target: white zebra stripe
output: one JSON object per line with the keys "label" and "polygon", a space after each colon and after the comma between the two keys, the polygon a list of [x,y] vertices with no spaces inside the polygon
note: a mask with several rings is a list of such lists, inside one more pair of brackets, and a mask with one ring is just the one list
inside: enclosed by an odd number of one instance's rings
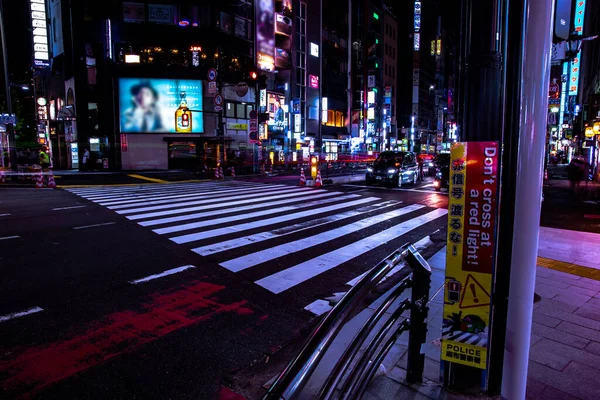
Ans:
{"label": "white zebra stripe", "polygon": [[[319,205],[325,202],[321,200],[307,203],[302,203],[294,205],[272,209],[272,208],[267,209],[250,213],[237,214],[232,216],[206,220],[180,225],[172,226],[153,230],[155,233],[163,235],[188,230],[196,229],[204,227],[229,223],[231,222],[254,218],[267,215],[271,215],[291,211],[297,209],[306,208],[315,205]],[[344,200],[350,198],[349,196],[343,196],[342,198],[328,199],[328,201],[333,202],[341,200],[343,198]]]}
{"label": "white zebra stripe", "polygon": [[[181,202],[162,205],[135,208],[131,208],[124,210],[120,210],[114,211],[120,214],[128,214],[176,208],[216,202],[222,202],[241,198],[246,199],[257,198],[261,197],[265,199],[276,197],[271,195],[265,196],[264,192],[260,192],[241,196],[232,196],[209,199],[205,199],[194,201]],[[281,191],[287,193],[312,191],[313,189],[306,187],[300,187],[283,191]],[[322,193],[322,190],[318,191]]]}
{"label": "white zebra stripe", "polygon": [[399,204],[402,202],[386,202],[383,203],[371,205],[355,210],[340,213],[330,216],[323,217],[316,219],[269,231],[259,233],[204,246],[192,249],[196,253],[203,256],[214,254],[233,249],[238,248],[276,238],[286,235],[297,233],[309,229],[350,218]]}
{"label": "white zebra stripe", "polygon": [[[249,204],[261,203],[270,199],[290,199],[291,202],[295,198],[306,196],[310,192],[306,192],[296,192],[262,198],[254,198],[246,200],[231,201],[226,203],[216,202],[209,202],[209,204],[199,206],[182,208],[135,215],[126,217],[131,220],[134,220],[152,218],[169,215],[213,209],[225,208],[223,212],[227,212],[226,207]],[[318,193],[312,196],[312,198],[320,198],[328,196],[333,196],[339,194],[338,192],[331,192],[320,190],[318,191],[313,191],[313,193]]]}
{"label": "white zebra stripe", "polygon": [[[369,198],[362,198],[357,200],[309,210],[266,219],[261,221],[255,221],[244,224],[227,227],[175,237],[170,239],[176,243],[181,244],[229,234],[285,222],[299,218],[307,217],[331,211],[335,211],[346,208],[378,200],[378,198],[371,197]],[[324,200],[317,203],[323,205]],[[360,197],[358,194],[352,196]]]}
{"label": "white zebra stripe", "polygon": [[[247,195],[247,192],[256,192],[255,188],[245,189],[229,191],[202,192],[192,195],[186,195],[185,198],[181,198],[161,200],[154,200],[147,198],[134,204],[120,204],[112,205],[100,204],[112,210],[131,209],[142,206],[151,206],[155,205],[168,204],[171,206],[175,206],[178,204],[188,205],[192,203],[190,200],[197,201],[217,201],[243,197],[257,196],[257,194],[253,194]],[[282,188],[267,188],[260,192],[264,195],[282,192]],[[186,197],[192,197],[189,199]]]}
{"label": "white zebra stripe", "polygon": [[280,257],[298,252],[342,237],[391,219],[416,211],[426,206],[415,204],[388,212],[363,219],[353,223],[334,229],[323,232],[319,234],[283,244],[223,262],[220,265],[233,272],[237,272]]}
{"label": "white zebra stripe", "polygon": [[431,212],[401,223],[376,234],[360,240],[352,244],[348,245],[286,269],[261,279],[255,282],[262,287],[274,293],[280,293],[320,274],[334,268],[387,242],[407,233],[412,230],[424,224],[432,221],[447,214],[447,210],[437,209]]}
{"label": "white zebra stripe", "polygon": [[[174,195],[172,191],[164,194],[149,196],[142,196],[142,198],[130,199],[130,198],[95,201],[99,204],[106,207],[117,205],[133,204],[138,203],[143,203],[147,201],[156,201],[160,200],[185,198],[205,195],[206,194],[217,194],[240,193],[255,190],[255,188],[238,188],[231,190],[211,190],[202,188],[204,189],[195,189],[191,192],[183,192],[185,193],[177,192]],[[284,185],[270,185],[265,188],[271,188],[280,187]]]}
{"label": "white zebra stripe", "polygon": [[[188,221],[201,218],[214,216],[216,211],[212,211],[197,213],[187,214],[180,216],[163,218],[139,222],[137,223],[142,226],[153,226],[182,221]],[[291,199],[288,198],[270,202],[260,203],[260,208],[270,207],[285,204],[289,204],[291,201],[296,202],[332,196],[337,193],[326,193],[315,195],[310,194],[312,193],[303,193],[302,196],[295,196]],[[248,205],[220,210],[219,212],[226,214],[251,210],[257,210],[257,204],[250,204]],[[216,208],[223,207],[219,203],[210,207],[211,208]]]}

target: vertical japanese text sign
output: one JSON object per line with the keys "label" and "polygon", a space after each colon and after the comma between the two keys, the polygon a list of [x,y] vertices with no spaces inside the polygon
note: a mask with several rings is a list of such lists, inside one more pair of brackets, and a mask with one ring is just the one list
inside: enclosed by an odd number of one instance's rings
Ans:
{"label": "vertical japanese text sign", "polygon": [[466,142],[453,144],[451,151],[450,171],[447,254],[441,359],[481,369],[486,369],[490,314],[493,262],[494,264],[498,182],[497,175],[499,160],[499,147],[497,142]]}

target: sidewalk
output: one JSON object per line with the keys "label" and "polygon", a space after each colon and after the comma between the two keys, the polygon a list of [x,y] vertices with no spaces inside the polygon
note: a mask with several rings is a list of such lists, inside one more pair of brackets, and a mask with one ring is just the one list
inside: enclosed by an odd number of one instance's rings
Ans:
{"label": "sidewalk", "polygon": [[[600,375],[600,265],[598,256],[600,252],[600,234],[595,234],[542,228],[540,232],[540,246],[536,282],[536,291],[542,298],[534,307],[528,382],[528,399],[593,400],[600,398],[600,386],[597,380]],[[408,385],[405,380],[407,336],[403,335],[384,363],[387,373],[374,379],[365,399],[381,400],[394,398],[427,399],[465,398],[447,392],[442,388],[439,375],[441,324],[443,308],[443,298],[439,295],[431,302],[429,316],[429,329],[425,349],[426,361],[424,378],[426,382],[422,385]],[[431,296],[444,284],[445,266],[445,247],[428,260],[433,270]],[[574,262],[587,262],[586,266],[574,264]]]}

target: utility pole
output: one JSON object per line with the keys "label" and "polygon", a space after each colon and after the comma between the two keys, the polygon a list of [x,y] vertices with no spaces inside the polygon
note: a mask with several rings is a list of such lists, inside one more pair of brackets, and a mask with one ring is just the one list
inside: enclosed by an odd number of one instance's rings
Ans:
{"label": "utility pole", "polygon": [[[225,164],[225,142],[224,127],[223,110],[221,105],[221,108],[218,112],[218,127],[217,131],[219,137],[220,135],[222,150],[221,155],[219,155],[220,159],[220,163],[218,163],[217,167],[220,165],[223,169]],[[223,85],[222,72],[223,68],[222,63],[222,56],[221,45],[219,44],[217,52],[217,79],[218,93],[222,96]],[[217,138],[217,144],[219,139]]]}
{"label": "utility pole", "polygon": [[546,115],[549,81],[553,0],[463,0],[465,9],[462,35],[468,62],[463,88],[466,99],[464,103],[464,128],[461,140],[469,142],[488,141],[501,142],[501,165],[499,178],[501,187],[498,204],[493,276],[491,296],[488,360],[487,369],[483,370],[451,363],[446,379],[448,385],[460,390],[478,388],[485,389],[488,395],[500,394],[507,399],[525,399],[532,318],[541,202],[542,181],[546,131]]}
{"label": "utility pole", "polygon": [[[2,2],[0,0],[0,31],[2,50],[4,76],[6,95],[7,111],[9,116],[13,114],[12,107],[12,102],[10,90],[10,81],[9,76],[7,55],[6,36],[4,22],[4,16]],[[16,140],[14,129],[14,125],[11,123],[7,123],[6,128],[9,139],[9,147],[11,164],[11,168],[14,173],[12,179],[12,180],[16,182],[18,169],[17,161]],[[0,151],[4,151],[0,147]],[[2,153],[2,158],[4,157]]]}

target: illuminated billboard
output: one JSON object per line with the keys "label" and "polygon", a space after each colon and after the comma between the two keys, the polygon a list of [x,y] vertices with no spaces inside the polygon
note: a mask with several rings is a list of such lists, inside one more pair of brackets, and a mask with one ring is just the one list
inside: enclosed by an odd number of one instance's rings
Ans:
{"label": "illuminated billboard", "polygon": [[33,55],[34,67],[46,67],[50,65],[50,52],[48,38],[47,18],[46,9],[46,0],[30,0],[33,47]]}
{"label": "illuminated billboard", "polygon": [[[581,51],[579,51],[574,59],[570,64],[570,69],[569,96],[575,96],[578,94],[579,76],[580,69]],[[574,30],[577,35],[583,35],[583,27],[584,21],[586,0],[576,0],[575,13],[573,20]]]}
{"label": "illuminated billboard", "polygon": [[287,120],[287,116],[288,108],[285,102],[285,95],[276,93],[268,93],[268,107],[269,119],[267,123],[271,131],[281,132],[286,130],[288,124]]}
{"label": "illuminated billboard", "polygon": [[274,0],[258,0],[255,7],[256,13],[256,32],[257,54],[257,61],[259,68],[263,70],[272,71],[274,67],[275,41]]}
{"label": "illuminated billboard", "polygon": [[192,111],[202,111],[202,81],[196,80],[119,78],[119,102],[120,130],[124,133],[152,133],[156,132],[171,133],[203,133],[202,113]]}

